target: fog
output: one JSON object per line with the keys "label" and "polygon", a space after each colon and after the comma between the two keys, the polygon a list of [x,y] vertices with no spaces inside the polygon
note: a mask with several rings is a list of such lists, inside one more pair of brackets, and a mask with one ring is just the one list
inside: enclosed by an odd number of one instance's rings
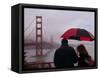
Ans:
{"label": "fog", "polygon": [[70,28],[81,28],[85,29],[90,32],[94,35],[94,12],[77,11],[62,10],[58,10],[38,9],[29,8],[25,8],[24,11],[24,27],[25,35],[24,33],[25,39],[29,40],[27,39],[35,40],[35,32],[36,20],[36,16],[42,16],[43,22],[42,20],[43,24],[42,22],[43,27],[42,25],[43,29],[43,40],[49,41],[51,38],[52,35],[53,39],[56,43],[60,43],[60,39],[62,38],[60,38],[63,33]]}

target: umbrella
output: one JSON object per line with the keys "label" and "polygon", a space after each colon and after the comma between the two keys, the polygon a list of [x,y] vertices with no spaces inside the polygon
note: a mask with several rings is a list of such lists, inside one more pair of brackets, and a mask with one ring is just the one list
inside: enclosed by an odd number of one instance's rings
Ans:
{"label": "umbrella", "polygon": [[60,37],[66,39],[71,39],[83,41],[93,41],[94,40],[94,36],[92,35],[93,34],[88,31],[84,29],[78,28],[72,28],[68,30]]}

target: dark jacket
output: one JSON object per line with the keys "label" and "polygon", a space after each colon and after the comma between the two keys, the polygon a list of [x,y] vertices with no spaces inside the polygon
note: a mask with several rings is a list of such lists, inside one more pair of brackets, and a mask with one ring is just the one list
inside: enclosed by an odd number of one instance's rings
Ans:
{"label": "dark jacket", "polygon": [[78,60],[78,58],[75,52],[74,48],[67,46],[62,46],[58,49],[57,49],[54,55],[54,63],[57,68],[61,68],[59,67],[64,68],[62,67],[66,68],[64,67],[70,67],[68,68],[73,67],[74,67],[74,62],[75,64]]}

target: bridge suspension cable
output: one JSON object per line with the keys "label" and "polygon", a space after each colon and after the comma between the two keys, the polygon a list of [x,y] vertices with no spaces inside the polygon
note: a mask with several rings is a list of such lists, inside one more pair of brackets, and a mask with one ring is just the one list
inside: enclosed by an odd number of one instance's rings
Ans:
{"label": "bridge suspension cable", "polygon": [[32,20],[28,27],[25,28],[24,31],[25,32],[31,27],[34,21],[35,20]]}

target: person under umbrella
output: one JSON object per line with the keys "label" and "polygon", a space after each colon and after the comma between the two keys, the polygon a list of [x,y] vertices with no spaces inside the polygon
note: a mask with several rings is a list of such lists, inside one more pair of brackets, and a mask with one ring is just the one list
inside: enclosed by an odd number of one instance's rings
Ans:
{"label": "person under umbrella", "polygon": [[94,62],[91,57],[88,53],[84,45],[82,44],[81,44],[77,47],[77,51],[79,54],[78,66],[81,67],[87,67],[95,65],[94,64]]}
{"label": "person under umbrella", "polygon": [[77,63],[78,59],[77,54],[75,52],[74,48],[70,47],[68,44],[68,40],[64,39],[62,39],[61,43],[62,43],[61,47],[57,49],[54,55],[54,63],[57,69],[58,68],[73,68],[74,67],[74,63]]}
{"label": "person under umbrella", "polygon": [[[88,31],[84,29],[78,28],[72,28],[68,30],[61,36],[62,38],[71,39],[82,41],[93,41],[94,40],[94,36],[92,35],[93,34]],[[78,54],[79,52],[79,57],[78,66],[80,67],[84,67],[93,66],[94,64],[94,62],[91,57],[88,53],[84,45],[79,45],[77,48]]]}

